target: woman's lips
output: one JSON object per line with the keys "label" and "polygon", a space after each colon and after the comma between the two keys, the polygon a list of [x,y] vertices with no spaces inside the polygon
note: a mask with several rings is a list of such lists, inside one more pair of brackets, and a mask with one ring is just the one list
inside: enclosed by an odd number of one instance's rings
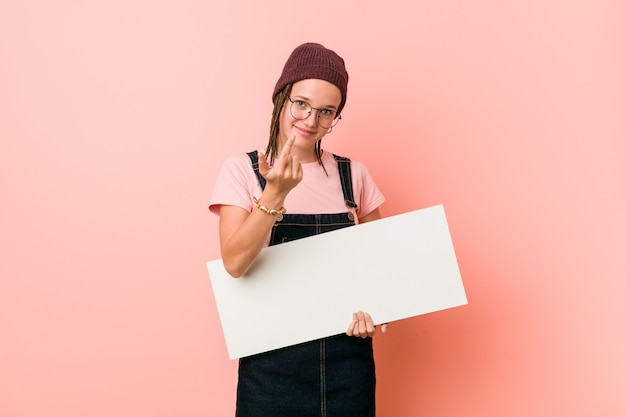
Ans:
{"label": "woman's lips", "polygon": [[302,134],[308,136],[314,135],[315,133],[316,132],[303,128],[302,128],[298,126],[293,126]]}

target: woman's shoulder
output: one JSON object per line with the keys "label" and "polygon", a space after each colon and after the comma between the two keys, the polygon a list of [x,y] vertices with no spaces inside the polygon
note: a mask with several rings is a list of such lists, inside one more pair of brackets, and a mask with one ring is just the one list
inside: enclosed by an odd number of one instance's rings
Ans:
{"label": "woman's shoulder", "polygon": [[237,164],[240,164],[245,163],[249,164],[251,163],[250,154],[260,152],[257,150],[250,150],[252,151],[244,152],[240,152],[228,155],[225,159],[225,162]]}
{"label": "woman's shoulder", "polygon": [[224,161],[215,183],[209,206],[210,210],[215,213],[219,213],[218,206],[226,204],[238,206],[249,210],[251,206],[251,197],[259,186],[259,182],[255,175],[252,165],[252,161],[245,152],[241,152],[227,156]]}
{"label": "woman's shoulder", "polygon": [[256,183],[256,178],[252,160],[246,152],[239,152],[241,153],[232,154],[226,157],[223,161],[222,166],[218,175],[217,183],[227,182],[231,184],[236,183],[242,185]]}
{"label": "woman's shoulder", "polygon": [[[350,167],[353,190],[358,203],[357,216],[366,215],[381,205],[384,201],[384,197],[378,188],[373,178],[365,164],[361,161],[348,155],[340,155],[329,152],[325,152],[327,158],[324,162],[337,159],[350,160]],[[332,162],[336,164],[339,162]]]}
{"label": "woman's shoulder", "polygon": [[247,152],[241,152],[233,154],[228,155],[224,160],[223,165],[223,169],[234,171],[238,171],[249,170],[252,165],[252,161],[250,153],[259,152],[255,150]]}
{"label": "woman's shoulder", "polygon": [[354,158],[349,155],[334,153],[326,150],[323,154],[323,162],[326,163],[327,161],[335,164],[338,162],[349,162],[353,173],[367,172],[367,169],[365,165],[361,160]]}

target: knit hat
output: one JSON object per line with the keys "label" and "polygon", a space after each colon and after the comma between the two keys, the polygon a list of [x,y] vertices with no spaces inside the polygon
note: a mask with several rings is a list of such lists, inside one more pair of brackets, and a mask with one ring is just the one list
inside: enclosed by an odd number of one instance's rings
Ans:
{"label": "knit hat", "polygon": [[319,79],[327,81],[337,86],[341,93],[342,97],[337,113],[340,114],[345,104],[347,93],[348,75],[343,59],[333,51],[326,48],[323,45],[315,43],[304,43],[296,48],[291,54],[286,62],[281,75],[276,84],[272,97],[273,102],[280,91],[288,84],[307,79]]}

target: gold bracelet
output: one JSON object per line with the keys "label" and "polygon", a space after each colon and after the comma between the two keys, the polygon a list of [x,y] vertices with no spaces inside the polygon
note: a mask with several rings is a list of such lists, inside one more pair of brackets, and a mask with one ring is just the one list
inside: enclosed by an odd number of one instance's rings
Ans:
{"label": "gold bracelet", "polygon": [[255,204],[256,208],[269,215],[273,215],[277,216],[278,215],[282,215],[286,213],[286,209],[282,206],[279,210],[269,209],[261,204],[260,206],[259,200],[255,197],[253,195],[253,200]]}

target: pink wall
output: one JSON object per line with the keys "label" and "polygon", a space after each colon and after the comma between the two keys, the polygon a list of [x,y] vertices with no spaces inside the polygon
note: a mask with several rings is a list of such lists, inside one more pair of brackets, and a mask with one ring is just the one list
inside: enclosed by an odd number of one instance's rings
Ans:
{"label": "pink wall", "polygon": [[351,79],[344,120],[325,143],[332,150],[366,161],[388,198],[382,212],[392,215],[439,203],[445,204],[470,305],[396,323],[375,341],[379,380],[378,403],[380,416],[614,416],[626,414],[626,343],[624,329],[626,282],[626,8],[621,0],[504,2],[493,0],[366,3],[354,1],[307,3],[298,8],[291,2],[232,2],[127,0],[94,2],[33,0],[0,4],[0,232],[0,417],[233,416],[237,364],[228,360],[204,262],[218,257],[216,221],[205,209],[218,168],[225,155],[264,146],[270,111],[270,93],[290,49],[304,41],[315,40],[337,50],[347,61]]}

